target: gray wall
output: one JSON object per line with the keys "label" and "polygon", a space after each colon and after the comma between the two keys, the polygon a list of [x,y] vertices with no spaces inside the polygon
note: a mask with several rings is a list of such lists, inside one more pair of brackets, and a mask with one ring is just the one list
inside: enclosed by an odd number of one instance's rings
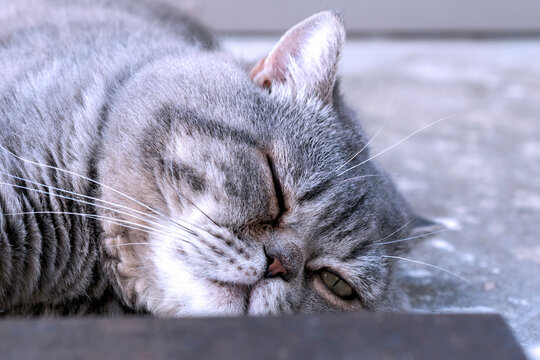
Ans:
{"label": "gray wall", "polygon": [[325,9],[333,9],[341,11],[344,15],[350,35],[431,35],[497,35],[540,34],[540,0],[390,0],[386,1],[366,0],[357,1],[351,0],[300,0],[296,1],[278,0],[255,1],[235,0],[168,0],[177,4],[218,31],[234,33],[279,33],[300,20],[318,11]]}

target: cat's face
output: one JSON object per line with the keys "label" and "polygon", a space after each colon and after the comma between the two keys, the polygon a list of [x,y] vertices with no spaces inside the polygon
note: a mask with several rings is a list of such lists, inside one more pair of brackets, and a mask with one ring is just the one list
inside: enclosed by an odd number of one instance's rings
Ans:
{"label": "cat's face", "polygon": [[101,163],[102,180],[125,194],[102,188],[102,198],[136,210],[137,217],[105,211],[107,215],[129,222],[131,229],[117,223],[103,222],[105,237],[103,248],[104,263],[119,292],[127,303],[162,315],[255,314],[272,314],[342,310],[350,311],[379,308],[388,302],[393,261],[385,256],[406,250],[400,244],[379,244],[406,237],[414,230],[414,216],[387,176],[370,162],[367,148],[354,156],[367,142],[350,111],[343,105],[336,86],[336,69],[344,37],[343,26],[331,13],[321,13],[292,28],[269,55],[249,71],[235,61],[216,54],[197,54],[180,59],[163,60],[140,72],[119,96],[111,114],[112,125],[107,131],[106,153],[115,154]]}

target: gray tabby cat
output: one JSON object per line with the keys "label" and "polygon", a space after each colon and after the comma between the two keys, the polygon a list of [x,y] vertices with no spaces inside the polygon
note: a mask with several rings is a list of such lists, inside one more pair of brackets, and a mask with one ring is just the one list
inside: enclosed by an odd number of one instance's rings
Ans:
{"label": "gray tabby cat", "polygon": [[416,217],[390,180],[369,158],[367,140],[351,110],[342,102],[336,77],[345,34],[341,19],[331,12],[318,13],[290,29],[264,59],[252,65],[223,52],[210,33],[169,6],[138,2],[55,1],[32,3],[1,3],[0,40],[0,308],[7,314],[68,314],[148,312],[163,316],[206,315],[276,314],[389,308],[397,296],[392,292],[394,257],[407,251],[409,242],[398,240],[424,233],[431,224]]}

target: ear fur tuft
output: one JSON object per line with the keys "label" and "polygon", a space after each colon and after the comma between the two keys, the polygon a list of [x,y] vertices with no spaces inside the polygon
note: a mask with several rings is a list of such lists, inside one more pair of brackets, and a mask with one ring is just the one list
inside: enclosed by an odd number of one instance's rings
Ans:
{"label": "ear fur tuft", "polygon": [[316,96],[325,102],[331,102],[333,88],[336,80],[338,65],[341,55],[345,39],[345,30],[341,18],[333,12],[326,11],[314,15],[293,27],[285,33],[269,54],[258,62],[249,73],[252,80],[261,87],[270,90],[274,87],[282,85],[286,86],[293,95],[301,91],[307,92],[308,95]]}

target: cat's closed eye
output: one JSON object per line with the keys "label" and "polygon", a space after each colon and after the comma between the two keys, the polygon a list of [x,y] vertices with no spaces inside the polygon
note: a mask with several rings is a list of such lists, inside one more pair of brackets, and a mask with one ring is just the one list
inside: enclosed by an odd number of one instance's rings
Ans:
{"label": "cat's closed eye", "polygon": [[273,221],[274,223],[278,223],[282,216],[288,209],[285,199],[282,185],[277,175],[275,167],[274,162],[270,155],[267,154],[266,157],[268,165],[271,175],[275,194],[278,206],[279,212],[275,219]]}

